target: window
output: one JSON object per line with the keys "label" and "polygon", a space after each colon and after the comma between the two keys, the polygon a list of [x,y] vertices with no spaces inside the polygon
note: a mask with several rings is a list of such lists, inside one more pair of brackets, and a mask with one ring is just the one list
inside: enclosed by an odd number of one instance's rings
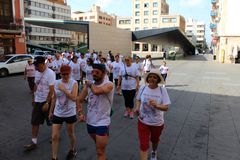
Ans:
{"label": "window", "polygon": [[157,18],[153,18],[152,21],[152,23],[157,23]]}
{"label": "window", "polygon": [[148,19],[144,19],[144,23],[146,24],[150,21]]}
{"label": "window", "polygon": [[149,11],[144,11],[144,16],[148,16],[149,15]]}
{"label": "window", "polygon": [[146,30],[149,28],[147,27],[142,28],[145,30]]}
{"label": "window", "polygon": [[137,9],[141,8],[140,7],[140,4],[136,4],[135,7]]}
{"label": "window", "polygon": [[151,51],[153,52],[157,52],[158,48],[159,47],[155,44],[152,44],[151,47]]}
{"label": "window", "polygon": [[158,3],[156,2],[154,2],[153,5],[153,7],[158,7]]}
{"label": "window", "polygon": [[140,28],[138,27],[136,27],[135,30],[136,31],[140,30]]}
{"label": "window", "polygon": [[126,20],[125,23],[127,24],[131,24],[131,20]]}
{"label": "window", "polygon": [[102,16],[99,16],[99,19],[102,19]]}
{"label": "window", "polygon": [[138,10],[136,13],[135,11],[135,16],[140,16],[140,12]]}
{"label": "window", "polygon": [[157,10],[153,10],[153,15],[158,15],[158,11]]}
{"label": "window", "polygon": [[148,44],[144,44],[142,45],[143,47],[143,51],[148,51]]}
{"label": "window", "polygon": [[149,7],[149,3],[144,3],[144,8],[148,8]]}
{"label": "window", "polygon": [[168,18],[162,18],[162,22],[165,23],[170,22],[170,19]]}
{"label": "window", "polygon": [[172,18],[171,21],[172,22],[176,23],[177,21],[177,19],[176,18]]}
{"label": "window", "polygon": [[140,24],[140,20],[139,19],[135,19],[135,24]]}
{"label": "window", "polygon": [[124,20],[120,20],[119,23],[120,24],[125,24]]}
{"label": "window", "polygon": [[140,51],[140,44],[136,43],[134,45],[134,51]]}

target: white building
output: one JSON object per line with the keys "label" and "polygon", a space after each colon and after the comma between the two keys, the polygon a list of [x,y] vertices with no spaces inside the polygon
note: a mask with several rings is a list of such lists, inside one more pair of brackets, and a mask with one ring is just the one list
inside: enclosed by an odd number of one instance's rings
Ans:
{"label": "white building", "polygon": [[205,35],[205,23],[200,21],[193,20],[191,17],[190,19],[188,19],[186,23],[186,27],[185,31],[188,38],[196,47],[200,48],[204,46],[206,42]]}
{"label": "white building", "polygon": [[225,62],[230,63],[240,62],[240,21],[236,19],[240,14],[240,10],[239,8],[240,4],[240,0],[212,0],[212,6],[211,15],[212,19],[211,22],[210,27],[212,31],[211,36],[212,34],[212,45],[213,49],[218,61],[225,63]]}
{"label": "white building", "polygon": [[[25,1],[25,17],[47,19],[71,20],[71,8],[63,1],[65,0],[27,0],[29,1]],[[33,25],[27,25],[26,31],[27,35],[27,39],[30,43],[42,45],[47,45],[51,47],[54,45],[61,43],[61,42],[66,43],[70,42],[71,35],[70,31],[63,30],[37,26]]]}
{"label": "white building", "polygon": [[131,29],[132,27],[132,18],[130,17],[117,17],[117,25],[116,23],[117,27],[118,28],[119,28],[127,30],[133,30]]}

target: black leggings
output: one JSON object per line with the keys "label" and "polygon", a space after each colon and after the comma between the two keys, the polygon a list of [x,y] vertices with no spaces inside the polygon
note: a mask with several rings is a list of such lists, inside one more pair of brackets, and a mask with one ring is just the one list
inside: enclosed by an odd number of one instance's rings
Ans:
{"label": "black leggings", "polygon": [[136,90],[122,90],[123,95],[125,103],[125,107],[127,107],[133,109],[134,107],[134,99],[136,92]]}
{"label": "black leggings", "polygon": [[165,81],[166,81],[167,75],[168,74],[161,74],[164,80]]}

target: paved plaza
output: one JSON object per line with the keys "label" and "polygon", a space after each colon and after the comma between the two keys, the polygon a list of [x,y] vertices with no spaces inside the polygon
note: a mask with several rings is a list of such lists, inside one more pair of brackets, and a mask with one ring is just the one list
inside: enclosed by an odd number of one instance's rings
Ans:
{"label": "paved plaza", "polygon": [[[228,64],[222,64],[212,61],[211,55],[199,55],[185,58],[184,60],[174,61],[169,61],[168,65],[170,69],[169,75],[167,83],[167,87],[172,103],[169,110],[165,115],[165,129],[161,138],[161,142],[158,150],[159,160],[240,160],[240,65]],[[49,142],[51,133],[51,129],[45,125],[40,128],[39,141],[38,149],[28,153],[24,152],[23,145],[30,142],[31,138],[31,128],[30,121],[32,108],[31,103],[31,95],[28,89],[27,82],[23,80],[23,75],[14,75],[6,78],[0,78],[0,160],[49,160],[51,157],[51,146]],[[114,99],[114,113],[110,130],[110,140],[107,149],[107,154],[108,160],[139,160],[139,147],[137,132],[137,117],[133,120],[127,119],[123,117],[124,108],[123,97],[116,95]],[[95,160],[96,158],[94,143],[88,136],[85,123],[76,123],[77,146],[78,154],[76,159],[81,160]],[[65,128],[63,125],[61,134],[59,160],[64,160],[68,150],[69,142]],[[162,60],[154,60],[154,64],[159,65]]]}

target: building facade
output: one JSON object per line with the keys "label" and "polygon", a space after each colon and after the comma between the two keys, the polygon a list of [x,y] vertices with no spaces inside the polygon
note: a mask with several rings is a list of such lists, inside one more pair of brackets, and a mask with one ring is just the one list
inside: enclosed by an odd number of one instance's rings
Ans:
{"label": "building facade", "polygon": [[160,28],[160,15],[168,15],[169,13],[169,6],[166,1],[167,0],[148,0],[150,1],[142,0],[133,0],[133,16],[132,29],[133,31],[151,29]]}
{"label": "building facade", "polygon": [[130,30],[131,32],[132,28],[132,18],[130,17],[117,17],[117,23],[116,21],[117,28],[120,28],[126,30]]}
{"label": "building facade", "polygon": [[[157,29],[173,27],[177,27],[183,32],[185,32],[185,19],[183,16],[179,15],[169,15],[169,6],[166,0],[132,0],[133,4],[133,10],[132,27],[132,31],[146,30],[151,29]],[[168,51],[170,50],[169,46],[166,46],[162,44],[151,44],[143,42],[134,42],[132,46],[133,46],[132,53],[135,54],[139,55],[142,57],[144,57],[149,54],[154,56],[155,57],[160,57],[162,56],[164,51]]]}
{"label": "building facade", "polygon": [[[71,20],[71,10],[70,6],[67,5],[64,0],[25,0],[25,17],[33,18],[48,19],[70,20]],[[27,25],[26,27],[27,41],[34,44],[43,45],[51,47],[53,47],[59,44],[60,43],[70,43],[71,34],[70,31],[45,27],[43,27],[32,25]]]}
{"label": "building facade", "polygon": [[[116,26],[116,17],[115,15],[111,15],[105,12],[101,11],[101,9],[99,6],[93,5],[90,10],[91,11],[85,12],[79,11],[73,12],[71,18],[75,21],[86,21],[93,22],[104,25],[109,26],[117,27]],[[71,41],[75,47],[83,43],[87,43],[87,37],[86,33],[74,32],[72,32],[71,37]]]}
{"label": "building facade", "polygon": [[186,24],[186,28],[185,32],[188,38],[196,47],[200,49],[204,48],[205,43],[206,45],[205,30],[205,23],[203,22],[194,20],[194,19],[191,18],[187,20]]}
{"label": "building facade", "polygon": [[223,63],[239,63],[240,61],[240,21],[236,20],[236,15],[240,15],[240,11],[238,6],[240,5],[240,1],[238,0],[211,0],[212,5],[211,16],[211,24],[210,24],[212,40],[212,46],[213,52],[216,57],[217,60]]}
{"label": "building facade", "polygon": [[24,30],[24,22],[23,17],[24,19],[23,3],[24,5],[23,0],[3,0],[5,1],[0,1],[0,54],[22,54],[26,53],[25,33]]}

